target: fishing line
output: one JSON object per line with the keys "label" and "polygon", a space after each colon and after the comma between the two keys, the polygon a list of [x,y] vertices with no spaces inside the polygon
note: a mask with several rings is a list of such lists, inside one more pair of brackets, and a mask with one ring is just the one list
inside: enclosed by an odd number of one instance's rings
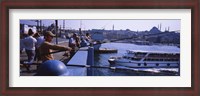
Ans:
{"label": "fishing line", "polygon": [[[102,44],[107,43],[119,41],[128,39],[132,39],[134,37],[129,37],[131,38],[124,38],[120,39],[112,40],[108,42],[104,42],[95,44],[93,44],[93,46]],[[49,52],[51,53],[41,54],[43,55],[47,55],[56,53],[65,51],[67,50],[57,50],[59,51]],[[87,49],[81,49],[79,48],[84,48],[86,46],[82,47],[79,47],[78,51],[87,51]],[[92,47],[91,45],[90,47]],[[76,52],[77,52],[77,51],[76,50]]]}

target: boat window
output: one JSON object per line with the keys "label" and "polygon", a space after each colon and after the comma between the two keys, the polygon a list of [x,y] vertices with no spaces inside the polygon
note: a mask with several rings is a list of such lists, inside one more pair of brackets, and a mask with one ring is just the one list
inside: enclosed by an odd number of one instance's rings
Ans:
{"label": "boat window", "polygon": [[158,62],[157,64],[156,62],[156,66],[159,66]]}

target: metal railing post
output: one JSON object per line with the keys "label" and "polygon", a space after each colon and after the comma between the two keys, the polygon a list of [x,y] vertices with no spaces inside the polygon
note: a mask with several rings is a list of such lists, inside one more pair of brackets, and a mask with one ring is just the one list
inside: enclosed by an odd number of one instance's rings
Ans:
{"label": "metal railing post", "polygon": [[88,52],[87,61],[87,65],[93,65],[94,63],[94,48],[92,47],[88,47]]}
{"label": "metal railing post", "polygon": [[[87,65],[92,66],[93,66],[94,62],[94,47],[88,47],[88,51],[87,60]],[[93,76],[94,75],[94,71],[93,68],[87,68],[87,76]]]}

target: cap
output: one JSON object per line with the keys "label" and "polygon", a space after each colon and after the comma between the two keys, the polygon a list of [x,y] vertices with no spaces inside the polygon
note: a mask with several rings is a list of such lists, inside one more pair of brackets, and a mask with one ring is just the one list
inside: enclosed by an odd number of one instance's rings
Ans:
{"label": "cap", "polygon": [[47,31],[46,33],[45,31],[45,36],[50,36],[55,37],[55,36],[51,31]]}

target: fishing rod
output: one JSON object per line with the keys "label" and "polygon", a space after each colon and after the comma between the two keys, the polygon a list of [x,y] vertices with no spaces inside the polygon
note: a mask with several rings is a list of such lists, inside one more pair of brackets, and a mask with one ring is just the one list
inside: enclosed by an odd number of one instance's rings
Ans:
{"label": "fishing rod", "polygon": [[[128,38],[124,38],[108,41],[110,42],[102,42],[94,44],[93,43],[91,47],[96,45],[100,45],[106,43],[114,42],[128,39],[131,39],[135,36],[133,36]],[[66,51],[67,50],[60,50],[56,51],[44,54],[42,55],[46,55],[53,54]],[[86,51],[88,49],[80,49],[81,48],[86,47],[88,46],[82,46],[84,47],[79,47],[79,50],[80,51]]]}
{"label": "fishing rod", "polygon": [[[83,67],[88,68],[100,68],[113,69],[118,69],[116,67],[106,66],[99,66],[89,65],[85,65],[71,64],[64,64],[67,66],[77,67],[81,67],[85,68]],[[43,63],[36,63],[28,64],[23,62],[19,62],[22,64],[27,65],[41,65]]]}

